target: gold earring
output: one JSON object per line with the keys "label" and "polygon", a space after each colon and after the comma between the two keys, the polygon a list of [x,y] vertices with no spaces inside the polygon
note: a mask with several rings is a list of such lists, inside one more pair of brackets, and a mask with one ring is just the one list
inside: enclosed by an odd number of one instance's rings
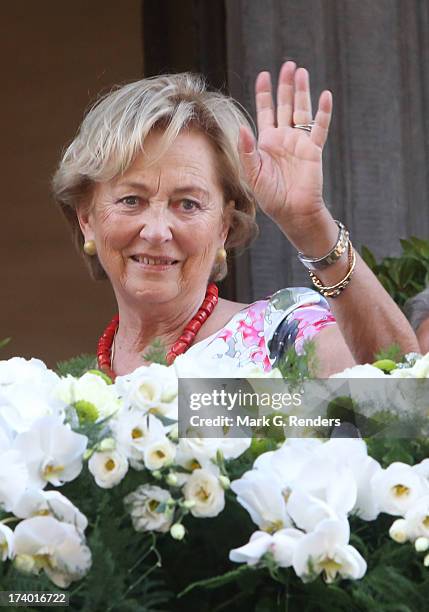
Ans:
{"label": "gold earring", "polygon": [[223,248],[219,248],[216,254],[216,263],[221,264],[225,262],[227,257],[227,253],[225,249]]}
{"label": "gold earring", "polygon": [[97,251],[96,245],[94,240],[88,240],[84,242],[83,249],[86,255],[92,256],[96,255]]}

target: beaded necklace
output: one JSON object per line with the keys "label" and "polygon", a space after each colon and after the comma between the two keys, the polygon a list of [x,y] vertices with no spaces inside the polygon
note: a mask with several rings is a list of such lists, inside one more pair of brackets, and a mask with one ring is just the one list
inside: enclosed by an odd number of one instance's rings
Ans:
{"label": "beaded necklace", "polygon": [[[204,299],[198,311],[185,327],[184,331],[178,339],[171,347],[166,355],[166,360],[168,365],[172,364],[177,356],[184,353],[191,345],[202,326],[212,313],[218,302],[218,287],[213,283],[209,283]],[[117,313],[113,318],[104,331],[99,339],[97,347],[97,360],[99,369],[113,380],[117,378],[112,365],[112,345],[119,326],[119,316]]]}

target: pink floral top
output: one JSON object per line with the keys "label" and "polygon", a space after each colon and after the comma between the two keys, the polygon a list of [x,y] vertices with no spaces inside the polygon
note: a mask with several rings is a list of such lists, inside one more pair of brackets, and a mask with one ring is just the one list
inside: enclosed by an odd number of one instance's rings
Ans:
{"label": "pink floral top", "polygon": [[297,354],[302,354],[304,342],[312,339],[320,330],[337,323],[331,313],[327,301],[315,291],[300,287],[280,290],[269,298],[254,302],[234,315],[230,321],[219,331],[187,350],[195,357],[219,359],[229,358],[234,360],[236,366],[241,367],[261,363],[265,371],[269,371],[282,354],[294,345]]}

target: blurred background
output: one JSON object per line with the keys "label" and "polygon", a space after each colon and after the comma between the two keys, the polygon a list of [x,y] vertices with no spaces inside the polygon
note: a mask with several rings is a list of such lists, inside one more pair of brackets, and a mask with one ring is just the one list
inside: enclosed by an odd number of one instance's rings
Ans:
{"label": "blurred background", "polygon": [[[83,352],[95,353],[97,338],[116,310],[109,284],[90,280],[82,261],[73,248],[67,227],[51,198],[50,181],[64,147],[71,141],[87,108],[97,95],[114,85],[163,72],[190,70],[204,73],[209,83],[235,97],[253,113],[253,83],[258,70],[269,69],[275,76],[282,60],[292,59],[310,70],[315,105],[321,89],[329,88],[334,94],[334,119],[325,157],[326,200],[334,215],[349,227],[355,246],[368,245],[378,258],[400,252],[399,239],[412,235],[429,238],[429,3],[425,0],[197,0],[80,0],[1,3],[0,60],[3,74],[1,155],[2,183],[0,259],[2,267],[0,310],[0,340],[9,335],[12,341],[0,351],[1,359],[15,355],[40,357],[50,365]],[[223,297],[247,302],[264,296],[281,287],[308,284],[307,276],[283,236],[267,218],[260,217],[261,236],[253,246],[231,262],[229,276],[221,287]]]}

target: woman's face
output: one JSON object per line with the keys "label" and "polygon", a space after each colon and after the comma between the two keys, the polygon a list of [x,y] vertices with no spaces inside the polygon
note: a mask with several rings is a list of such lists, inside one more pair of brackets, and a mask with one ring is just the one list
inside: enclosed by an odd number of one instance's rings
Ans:
{"label": "woman's face", "polygon": [[223,246],[228,229],[223,219],[224,198],[216,174],[215,153],[209,140],[199,131],[187,130],[180,133],[169,149],[157,160],[162,132],[154,131],[145,139],[145,153],[140,154],[125,173],[107,182],[96,184],[89,212],[79,211],[78,215],[86,240],[95,240],[98,257],[112,284],[117,298],[130,302],[144,299],[145,304],[167,302],[193,291],[204,291],[214,263],[217,250]]}

